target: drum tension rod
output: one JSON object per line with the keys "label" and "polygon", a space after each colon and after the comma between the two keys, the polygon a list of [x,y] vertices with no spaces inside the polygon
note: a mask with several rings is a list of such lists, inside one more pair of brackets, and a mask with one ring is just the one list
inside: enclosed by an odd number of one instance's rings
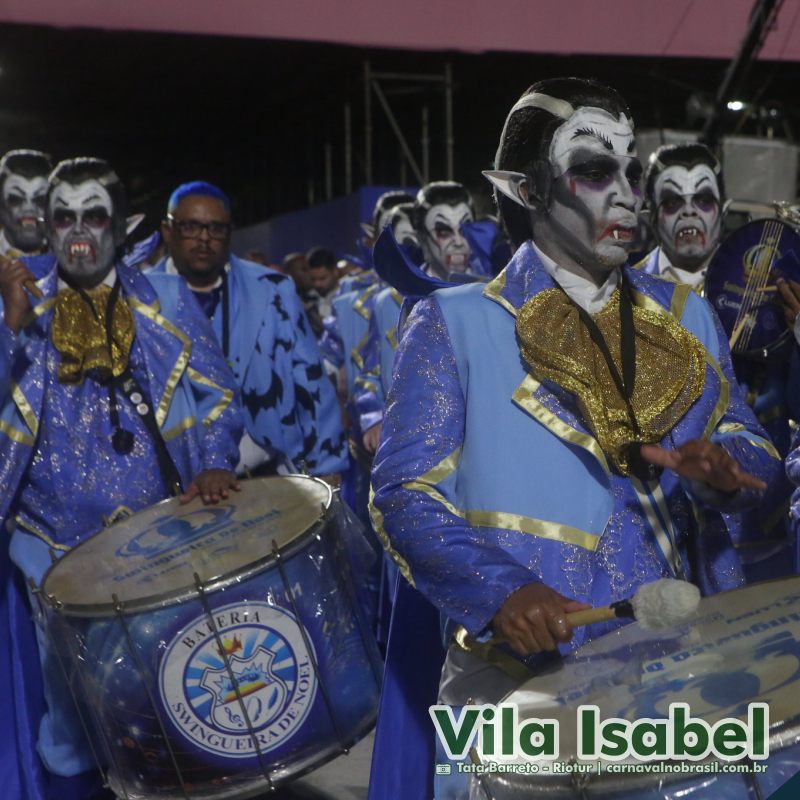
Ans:
{"label": "drum tension rod", "polygon": [[275,791],[275,787],[268,769],[265,763],[263,753],[239,687],[239,680],[235,677],[229,656],[225,648],[216,622],[206,596],[205,587],[199,574],[195,572],[193,576],[196,589],[217,645],[217,649],[224,663],[228,677],[233,688],[255,750],[261,771],[267,782],[269,791]]}
{"label": "drum tension rod", "polygon": [[134,662],[155,718],[162,736],[185,800],[191,800],[178,763],[172,744],[157,706],[147,678],[147,671],[139,653],[134,643],[124,615],[124,606],[116,594],[112,594],[113,607],[121,625],[129,651]]}
{"label": "drum tension rod", "polygon": [[308,655],[336,736],[339,742],[341,752],[349,755],[350,748],[346,745],[342,730],[337,720],[330,697],[319,670],[313,647],[310,641],[305,627],[302,623],[293,590],[286,574],[277,542],[273,538],[272,543],[272,553],[281,578],[286,595],[289,600],[298,628]]}

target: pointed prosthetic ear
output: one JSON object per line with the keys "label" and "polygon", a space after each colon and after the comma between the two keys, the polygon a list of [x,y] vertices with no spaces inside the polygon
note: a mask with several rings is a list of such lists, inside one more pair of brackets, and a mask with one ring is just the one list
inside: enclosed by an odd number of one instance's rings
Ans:
{"label": "pointed prosthetic ear", "polygon": [[145,218],[146,215],[142,213],[138,213],[127,217],[126,222],[126,235],[130,235],[141,223]]}
{"label": "pointed prosthetic ear", "polygon": [[370,223],[361,222],[360,226],[364,234],[370,239],[375,238],[376,233],[373,227]]}
{"label": "pointed prosthetic ear", "polygon": [[526,208],[533,208],[534,206],[531,202],[529,182],[528,176],[523,173],[503,170],[490,170],[481,172],[492,184],[495,189],[516,203]]}

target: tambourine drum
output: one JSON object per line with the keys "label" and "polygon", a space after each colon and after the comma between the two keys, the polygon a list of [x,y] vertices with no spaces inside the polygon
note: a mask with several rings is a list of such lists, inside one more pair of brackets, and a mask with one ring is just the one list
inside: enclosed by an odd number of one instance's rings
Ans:
{"label": "tambourine drum", "polygon": [[739,228],[720,245],[709,265],[706,276],[705,293],[715,309],[729,338],[732,353],[749,356],[765,356],[785,342],[792,335],[787,327],[777,291],[776,280],[780,277],[800,282],[800,235],[790,224],[774,219],[766,219],[748,223]]}
{"label": "tambourine drum", "polygon": [[241,491],[215,507],[167,500],[116,523],[67,553],[45,576],[40,592],[53,609],[47,623],[111,788],[120,798],[242,798],[255,796],[344,752],[374,724],[380,687],[380,659],[358,604],[336,501],[326,483],[303,475],[243,481]]}
{"label": "tambourine drum", "polygon": [[[561,771],[541,760],[535,773],[485,772],[472,794],[482,800],[514,800],[540,798],[710,800],[756,800],[767,797],[800,770],[800,577],[757,584],[702,599],[696,618],[687,624],[663,630],[646,630],[635,622],[582,646],[551,670],[531,678],[500,702],[517,705],[520,724],[533,718],[558,720]],[[687,703],[690,715],[711,725],[723,718],[747,719],[749,703],[760,702],[769,705],[769,756],[760,772],[725,772],[726,764],[711,758],[694,763],[706,771],[660,771],[679,762],[639,761],[631,757],[617,763],[639,767],[649,763],[650,771],[614,772],[606,769],[611,762],[578,760],[577,708],[585,704],[599,707],[599,720],[667,719],[670,703]],[[489,759],[478,750],[474,756],[482,763],[498,759]],[[522,756],[505,763],[523,765]],[[751,762],[731,762],[749,769]]]}

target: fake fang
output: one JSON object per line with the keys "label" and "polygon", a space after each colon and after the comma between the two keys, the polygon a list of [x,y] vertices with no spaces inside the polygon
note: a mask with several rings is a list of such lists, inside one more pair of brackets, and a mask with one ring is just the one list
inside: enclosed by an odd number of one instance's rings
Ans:
{"label": "fake fang", "polygon": [[80,241],[71,243],[69,247],[68,253],[71,261],[76,259],[91,258],[95,258],[95,248],[88,242]]}
{"label": "fake fang", "polygon": [[705,236],[702,231],[695,227],[688,227],[679,231],[676,236],[676,242],[679,242],[687,238],[697,239],[700,244],[705,244]]}

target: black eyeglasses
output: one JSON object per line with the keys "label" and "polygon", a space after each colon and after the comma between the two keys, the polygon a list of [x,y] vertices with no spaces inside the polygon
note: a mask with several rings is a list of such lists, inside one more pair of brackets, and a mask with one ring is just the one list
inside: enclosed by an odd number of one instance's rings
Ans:
{"label": "black eyeglasses", "polygon": [[219,240],[223,240],[227,239],[231,231],[231,223],[213,221],[208,223],[204,223],[196,220],[183,220],[175,218],[171,213],[166,216],[173,228],[184,238],[200,238],[203,231],[206,231],[210,239]]}

